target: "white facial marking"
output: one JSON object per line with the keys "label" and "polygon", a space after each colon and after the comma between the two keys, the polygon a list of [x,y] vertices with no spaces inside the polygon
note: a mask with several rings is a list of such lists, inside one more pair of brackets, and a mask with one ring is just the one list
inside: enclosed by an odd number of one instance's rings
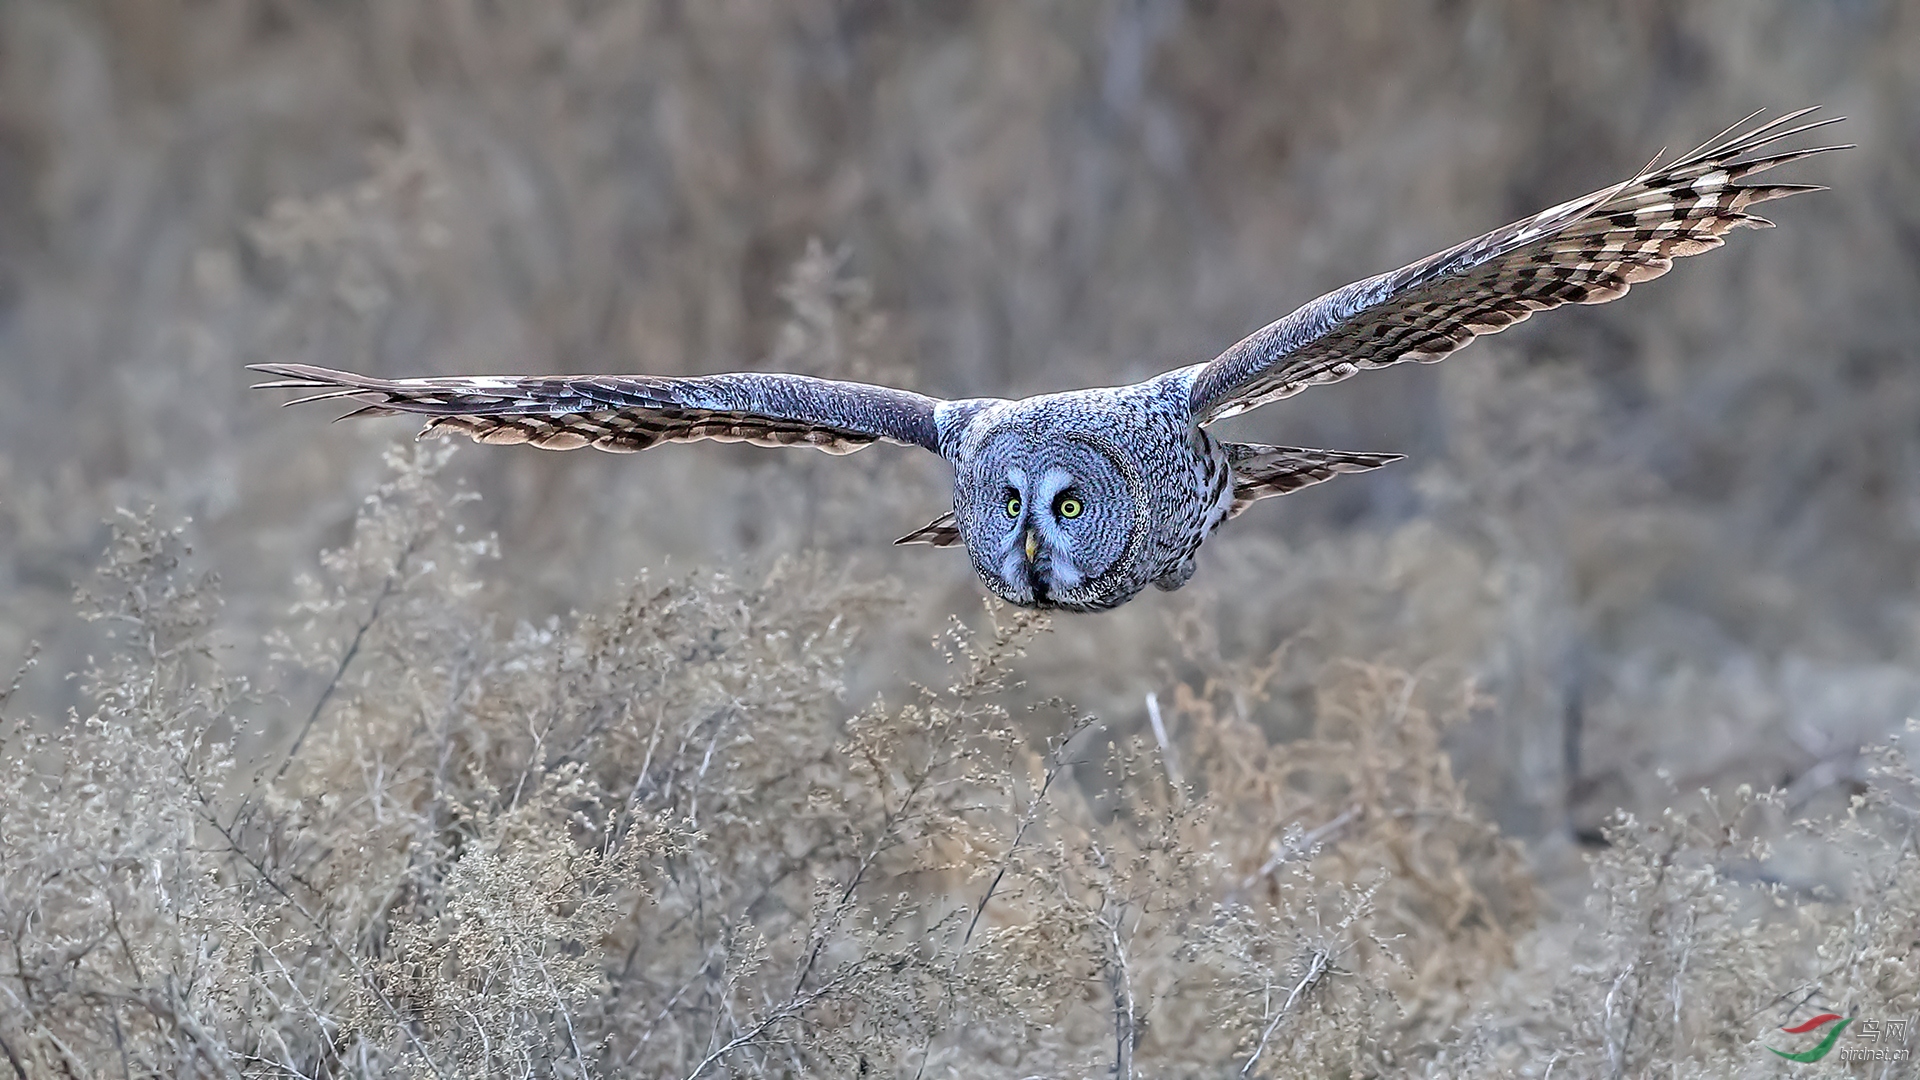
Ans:
{"label": "white facial marking", "polygon": [[1085,581],[1085,576],[1073,562],[1068,554],[1056,551],[1049,563],[1052,589],[1056,592],[1075,589]]}
{"label": "white facial marking", "polygon": [[1074,477],[1064,469],[1052,466],[1042,475],[1034,492],[1034,504],[1039,508],[1030,519],[1039,533],[1049,557],[1050,582],[1053,591],[1071,590],[1086,581],[1086,575],[1075,564],[1071,539],[1053,513],[1054,498],[1073,485]]}
{"label": "white facial marking", "polygon": [[1024,470],[1017,468],[1010,468],[1007,473],[1007,486],[1017,494],[1021,501],[1021,513],[1008,517],[1003,516],[1007,523],[999,548],[1003,566],[1007,565],[1009,555],[1018,556],[1022,554],[1021,550],[1024,536],[1024,524],[1032,512],[1031,500],[1028,496],[1027,485],[1027,476]]}
{"label": "white facial marking", "polygon": [[998,569],[1002,580],[1023,596],[1027,595],[1028,562],[1024,548],[1026,524],[1032,511],[1031,500],[1028,496],[1027,473],[1022,469],[1014,467],[1007,469],[1006,483],[1021,499],[1021,513],[1005,518],[1005,530],[997,549]]}
{"label": "white facial marking", "polygon": [[1000,575],[1003,581],[1020,592],[1025,593],[1025,584],[1028,579],[1023,551],[1016,549],[1002,557],[999,566]]}
{"label": "white facial marking", "polygon": [[1072,475],[1065,470],[1058,467],[1051,467],[1043,474],[1035,492],[1036,501],[1045,500],[1050,507],[1052,498],[1074,481]]}

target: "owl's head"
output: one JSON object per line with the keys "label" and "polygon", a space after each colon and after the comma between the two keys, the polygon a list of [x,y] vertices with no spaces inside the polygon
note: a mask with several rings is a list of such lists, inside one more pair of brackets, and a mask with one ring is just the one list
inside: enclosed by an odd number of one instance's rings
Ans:
{"label": "owl's head", "polygon": [[987,433],[957,477],[956,522],[977,570],[992,592],[1019,606],[1091,611],[1107,609],[1127,600],[1145,584],[1137,569],[1149,522],[1141,471],[1123,450],[1100,432],[1014,420]]}

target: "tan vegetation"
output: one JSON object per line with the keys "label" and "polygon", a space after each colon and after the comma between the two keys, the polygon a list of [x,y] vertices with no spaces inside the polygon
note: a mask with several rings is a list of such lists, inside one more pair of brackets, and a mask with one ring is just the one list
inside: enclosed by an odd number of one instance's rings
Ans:
{"label": "tan vegetation", "polygon": [[[943,689],[901,689],[859,710],[841,704],[845,662],[867,628],[899,607],[893,594],[806,561],[783,561],[745,581],[708,571],[637,583],[596,611],[508,629],[487,618],[476,579],[494,552],[457,526],[459,499],[438,480],[444,449],[404,454],[358,518],[350,546],[329,555],[279,650],[330,675],[313,727],[281,755],[239,762],[234,739],[263,702],[221,668],[210,642],[219,602],[175,531],[129,516],[84,606],[117,646],[86,678],[91,710],[54,736],[15,720],[0,743],[0,927],[7,949],[0,1047],[18,1075],[982,1075],[1508,1075],[1555,1066],[1596,1076],[1754,1067],[1759,1018],[1804,992],[1841,996],[1899,1014],[1920,1004],[1911,975],[1920,918],[1912,775],[1898,754],[1846,814],[1780,830],[1781,798],[1741,790],[1645,825],[1624,815],[1611,824],[1585,915],[1536,929],[1537,885],[1523,857],[1463,795],[1441,743],[1445,728],[1476,702],[1398,670],[1354,663],[1321,664],[1306,701],[1275,698],[1286,650],[1251,665],[1222,661],[1195,624],[1180,638],[1200,676],[1176,684],[1146,733],[1112,740],[1064,701],[1018,717],[1005,706],[1006,684],[1044,620],[1002,608],[980,632],[953,629]],[[1846,886],[1832,895],[1779,882],[1763,834],[1821,850]]]}

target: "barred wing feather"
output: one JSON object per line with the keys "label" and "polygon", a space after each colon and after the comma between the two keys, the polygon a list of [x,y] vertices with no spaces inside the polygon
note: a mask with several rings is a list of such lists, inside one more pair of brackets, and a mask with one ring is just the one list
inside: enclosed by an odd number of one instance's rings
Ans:
{"label": "barred wing feather", "polygon": [[422,436],[440,430],[464,432],[480,443],[527,444],[556,451],[588,446],[614,452],[636,452],[661,443],[707,439],[775,446],[809,446],[841,455],[881,440],[938,450],[933,398],[887,387],[775,373],[738,373],[682,378],[613,375],[452,377],[384,379],[310,365],[267,363],[250,367],[282,378],[259,387],[320,391],[287,404],[339,399],[363,403],[347,416],[411,413],[430,417]]}
{"label": "barred wing feather", "polygon": [[1737,227],[1767,227],[1772,224],[1745,211],[1757,203],[1819,188],[1814,185],[1741,183],[1757,173],[1841,146],[1823,146],[1752,157],[1759,149],[1839,120],[1790,125],[1813,110],[1807,108],[1734,135],[1747,120],[1668,165],[1654,164],[1622,183],[1542,212],[1401,268],[1330,292],[1246,338],[1208,364],[1196,366],[1190,401],[1196,422],[1207,423],[1367,369],[1408,361],[1436,362],[1481,334],[1494,333],[1541,310],[1567,303],[1595,304],[1618,298],[1633,284],[1667,273],[1674,259],[1719,247],[1726,232]]}

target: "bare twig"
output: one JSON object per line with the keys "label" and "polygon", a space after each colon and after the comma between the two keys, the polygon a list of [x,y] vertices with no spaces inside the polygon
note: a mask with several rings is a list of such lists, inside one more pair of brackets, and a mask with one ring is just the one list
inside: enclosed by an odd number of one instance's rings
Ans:
{"label": "bare twig", "polygon": [[407,562],[424,540],[423,533],[416,533],[398,557],[380,592],[376,596],[365,619],[359,624],[335,671],[322,691],[275,774],[276,781],[284,776],[327,703],[336,692],[345,674],[361,648],[365,636],[377,620],[385,601],[397,592]]}
{"label": "bare twig", "polygon": [[26,653],[9,684],[4,690],[0,690],[0,706],[6,705],[22,685],[27,674],[35,665],[41,647],[38,641],[31,641],[28,646]]}
{"label": "bare twig", "polygon": [[1170,785],[1178,798],[1182,792],[1182,775],[1177,752],[1171,743],[1162,716],[1156,693],[1150,691],[1145,694],[1145,703],[1149,719]]}
{"label": "bare twig", "polygon": [[687,1076],[686,1080],[696,1080],[709,1068],[733,1052],[753,1045],[777,1024],[803,1014],[809,1006],[837,988],[837,983],[830,982],[809,993],[797,994],[771,1011],[751,1028],[741,1031],[727,1042],[704,1057]]}
{"label": "bare twig", "polygon": [[1103,916],[1101,922],[1106,931],[1114,967],[1110,975],[1111,989],[1114,1001],[1115,1043],[1115,1061],[1113,1073],[1120,1080],[1133,1080],[1133,1052],[1137,1037],[1137,1012],[1126,945],[1121,935],[1121,925],[1126,914],[1122,908],[1111,921]]}
{"label": "bare twig", "polygon": [[1243,878],[1226,899],[1231,902],[1237,902],[1240,895],[1250,889],[1262,879],[1287,863],[1312,853],[1322,842],[1337,834],[1361,815],[1363,807],[1355,804],[1321,825],[1275,844],[1273,853],[1257,870]]}
{"label": "bare twig", "polygon": [[340,944],[330,928],[295,897],[247,850],[240,840],[226,829],[212,811],[212,803],[195,779],[189,776],[192,791],[199,802],[199,816],[219,834],[232,854],[251,869],[260,880],[286,901],[293,911],[317,931],[320,940],[349,964],[359,980],[433,1072],[444,1080],[448,1075],[435,1060],[417,1034],[362,964],[359,957]]}
{"label": "bare twig", "polygon": [[1316,948],[1311,953],[1306,971],[1296,983],[1263,1031],[1256,1048],[1240,1071],[1241,1076],[1249,1075],[1261,1057],[1272,1036],[1298,1000],[1318,983],[1330,969],[1333,953],[1327,948]]}
{"label": "bare twig", "polygon": [[3,1036],[0,1036],[0,1053],[4,1053],[19,1080],[29,1080],[21,1060],[16,1052]]}
{"label": "bare twig", "polygon": [[956,971],[962,955],[982,918],[986,907],[1002,882],[1027,832],[1037,820],[1038,815],[1053,784],[1067,767],[1063,754],[1073,738],[1092,723],[1091,717],[1082,717],[1050,748],[1040,787],[1024,812],[1007,851],[1003,856],[993,878],[977,903],[961,942],[961,951],[956,954],[953,967]]}

